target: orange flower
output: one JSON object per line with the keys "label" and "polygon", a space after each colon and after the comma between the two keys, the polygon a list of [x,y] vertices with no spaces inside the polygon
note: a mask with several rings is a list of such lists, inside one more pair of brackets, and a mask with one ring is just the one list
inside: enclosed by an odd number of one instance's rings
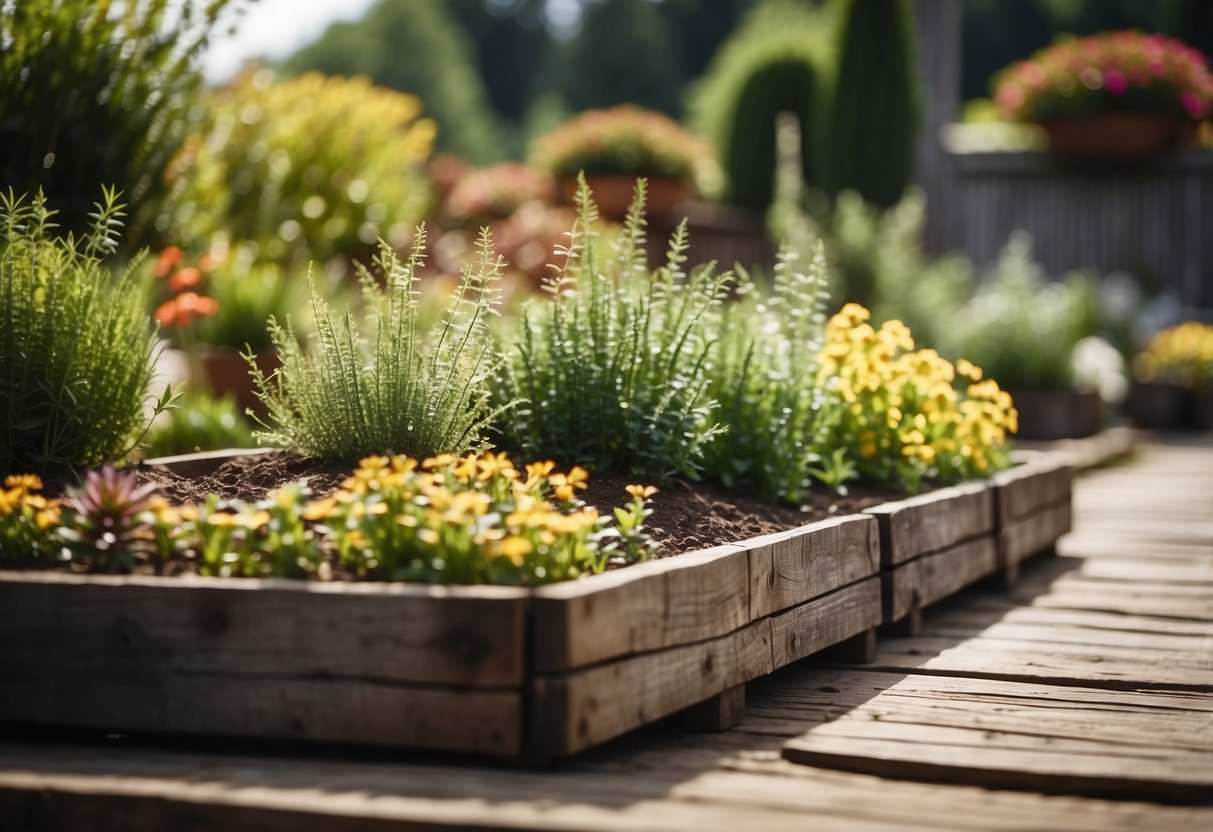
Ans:
{"label": "orange flower", "polygon": [[160,252],[155,265],[155,273],[158,278],[163,278],[169,275],[172,270],[183,260],[184,253],[181,248],[174,246],[169,246]]}
{"label": "orange flower", "polygon": [[162,304],[155,312],[155,318],[162,325],[168,327],[174,326],[183,327],[189,326],[193,321],[195,317],[205,317],[215,314],[218,309],[218,303],[214,298],[200,295],[194,292],[186,292]]}
{"label": "orange flower", "polygon": [[179,270],[172,275],[168,282],[169,289],[175,293],[179,293],[186,289],[193,288],[199,285],[203,276],[199,268],[187,267]]}

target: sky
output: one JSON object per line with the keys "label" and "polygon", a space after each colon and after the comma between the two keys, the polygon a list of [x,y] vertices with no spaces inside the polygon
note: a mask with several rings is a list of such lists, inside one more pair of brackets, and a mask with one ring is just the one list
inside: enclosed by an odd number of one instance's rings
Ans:
{"label": "sky", "polygon": [[376,0],[259,0],[247,6],[245,13],[238,20],[236,34],[230,35],[222,28],[214,33],[202,64],[208,82],[221,84],[237,72],[245,60],[261,56],[276,58],[283,57],[320,36],[331,22],[359,19]]}

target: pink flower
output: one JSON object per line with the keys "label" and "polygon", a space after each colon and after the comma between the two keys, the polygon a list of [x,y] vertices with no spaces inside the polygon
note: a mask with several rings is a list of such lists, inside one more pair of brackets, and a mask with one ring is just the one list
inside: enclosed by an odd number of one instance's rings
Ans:
{"label": "pink flower", "polygon": [[1208,113],[1209,107],[1208,102],[1204,101],[1200,96],[1191,91],[1185,91],[1180,96],[1181,104],[1188,115],[1195,119],[1201,119]]}
{"label": "pink flower", "polygon": [[1124,75],[1118,70],[1110,69],[1104,73],[1104,85],[1108,92],[1115,96],[1122,96],[1128,91],[1128,82]]}

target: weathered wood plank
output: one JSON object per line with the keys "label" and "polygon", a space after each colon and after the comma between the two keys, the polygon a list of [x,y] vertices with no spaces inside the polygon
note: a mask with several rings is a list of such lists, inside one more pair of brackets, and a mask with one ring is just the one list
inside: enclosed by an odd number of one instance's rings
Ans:
{"label": "weathered wood plank", "polygon": [[[818,689],[806,696],[800,687],[777,716],[814,720],[819,723],[784,745],[784,757],[794,761],[872,774],[1046,792],[1204,802],[1213,794],[1213,704],[1196,697],[1115,693],[1079,688],[981,680],[874,674],[851,670],[817,677]],[[762,714],[773,715],[767,698]],[[874,697],[867,693],[873,686],[881,691]]]}
{"label": "weathered wood plank", "polygon": [[884,593],[884,620],[886,624],[901,620],[915,610],[923,608],[955,593],[986,576],[992,575],[999,566],[997,546],[992,536],[986,536],[955,545],[945,550],[922,556],[894,567],[882,574]]}
{"label": "weathered wood plank", "polygon": [[864,512],[879,519],[880,529],[882,566],[887,568],[926,553],[938,551],[967,540],[987,534],[995,528],[993,493],[987,482],[968,482],[874,507]]}
{"label": "weathered wood plank", "polygon": [[719,638],[620,659],[558,676],[537,676],[533,684],[530,753],[539,759],[566,756],[591,747],[772,671],[771,624],[765,618]]}
{"label": "weathered wood plank", "polygon": [[575,582],[552,585],[536,589],[533,596],[534,667],[544,673],[582,667],[608,659],[720,636],[737,629],[749,621],[749,557],[743,548],[726,546],[638,565]]}
{"label": "weathered wood plank", "polygon": [[997,514],[1000,524],[1005,526],[1015,520],[1057,503],[1069,501],[1073,488],[1073,469],[1064,455],[1045,452],[1019,452],[1015,458],[1019,463],[1012,468],[996,473],[992,479]]}
{"label": "weathered wood plank", "polygon": [[819,522],[799,529],[758,538],[745,544],[749,554],[750,592],[750,618],[754,620],[791,607],[875,574],[879,568],[879,531],[875,519],[865,515],[852,515]]}
{"label": "weathered wood plank", "polygon": [[1007,567],[1016,565],[1033,556],[1049,550],[1072,528],[1073,520],[1071,505],[1068,501],[1051,505],[1032,514],[1020,517],[1003,526],[999,532],[999,553],[1000,565]]}
{"label": "weathered wood plank", "polygon": [[861,581],[771,617],[771,642],[773,667],[778,668],[842,642],[879,625],[881,620],[880,576],[872,576]]}
{"label": "weathered wood plank", "polygon": [[212,832],[326,832],[335,828],[364,830],[521,829],[644,832],[829,829],[850,832],[901,829],[964,830],[978,825],[987,830],[1067,829],[1076,832],[1125,832],[1159,828],[1172,832],[1206,832],[1213,811],[1197,807],[1083,798],[891,780],[788,763],[754,734],[735,731],[713,736],[665,734],[589,765],[565,766],[553,771],[517,771],[379,761],[260,757],[232,754],[100,749],[0,743],[0,817],[11,820],[16,829],[62,829],[77,832],[112,832],[117,817],[128,832]]}
{"label": "weathered wood plank", "polygon": [[180,675],[154,680],[127,675],[117,667],[108,677],[74,680],[66,675],[49,684],[45,678],[9,677],[0,680],[0,709],[6,722],[44,726],[91,728],[108,731],[319,741],[457,751],[505,757],[521,754],[522,695],[520,690],[484,690],[405,686],[378,681],[260,676],[251,667],[241,676]]}
{"label": "weathered wood plank", "polygon": [[488,686],[520,685],[523,675],[527,591],[502,587],[445,587],[389,584],[335,584],[279,580],[127,577],[46,573],[0,573],[0,682],[30,676],[57,677],[82,686],[103,685],[115,673],[152,682],[189,674],[273,674],[291,676],[369,677],[394,682]]}

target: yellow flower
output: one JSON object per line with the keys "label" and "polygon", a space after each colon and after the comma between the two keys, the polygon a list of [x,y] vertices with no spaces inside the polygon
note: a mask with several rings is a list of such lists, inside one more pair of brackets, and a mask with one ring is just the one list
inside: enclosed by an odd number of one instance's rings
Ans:
{"label": "yellow flower", "polygon": [[24,492],[40,491],[43,487],[43,483],[39,476],[35,474],[14,474],[5,477],[5,485],[9,488]]}
{"label": "yellow flower", "polygon": [[425,459],[422,463],[422,468],[426,470],[433,470],[450,467],[457,462],[457,457],[451,454],[442,454]]}
{"label": "yellow flower", "polygon": [[505,453],[496,453],[488,452],[478,462],[479,473],[478,478],[483,481],[498,477],[509,479],[515,479],[519,477],[519,473],[514,467],[511,461]]}
{"label": "yellow flower", "polygon": [[658,489],[654,486],[650,485],[630,484],[624,487],[628,494],[635,498],[642,499],[646,499],[656,493]]}
{"label": "yellow flower", "polygon": [[548,460],[528,463],[525,467],[527,474],[528,480],[545,478],[555,469],[555,462]]}
{"label": "yellow flower", "polygon": [[567,476],[568,483],[575,488],[580,490],[585,489],[588,485],[589,475],[587,471],[579,466],[574,466],[569,472]]}

